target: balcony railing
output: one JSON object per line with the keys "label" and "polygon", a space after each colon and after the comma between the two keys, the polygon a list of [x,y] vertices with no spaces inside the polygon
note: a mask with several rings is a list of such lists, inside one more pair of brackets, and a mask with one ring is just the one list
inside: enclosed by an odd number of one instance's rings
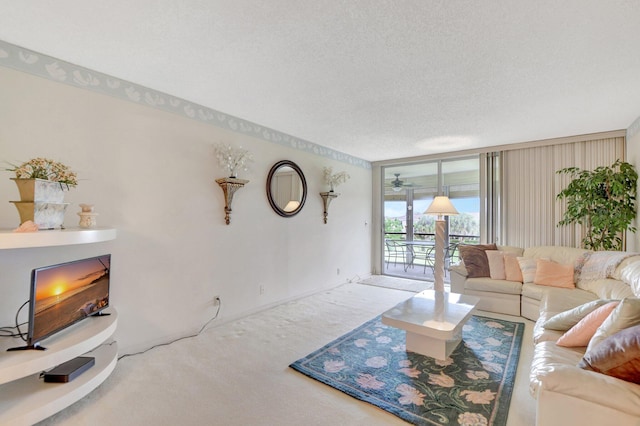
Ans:
{"label": "balcony railing", "polygon": [[[449,241],[448,245],[454,244],[456,246],[460,244],[480,244],[480,235],[449,234]],[[423,233],[415,232],[413,235],[414,240],[425,241],[431,241],[435,242],[435,233]],[[398,240],[402,241],[406,239],[406,232],[385,232],[385,239]],[[454,264],[459,262],[459,254],[458,250],[454,250],[450,255],[449,261]],[[385,260],[388,256],[386,245],[385,248]]]}

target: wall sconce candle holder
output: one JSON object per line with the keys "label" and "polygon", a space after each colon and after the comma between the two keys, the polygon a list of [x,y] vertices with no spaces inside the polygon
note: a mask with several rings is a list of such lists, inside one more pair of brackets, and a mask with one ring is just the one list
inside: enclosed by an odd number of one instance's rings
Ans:
{"label": "wall sconce candle holder", "polygon": [[324,214],[323,218],[324,220],[325,225],[326,224],[328,220],[328,212],[329,206],[332,200],[338,197],[341,194],[331,191],[327,192],[321,192],[320,195],[321,196],[323,200]]}
{"label": "wall sconce candle holder", "polygon": [[232,204],[233,196],[237,190],[241,188],[250,181],[246,180],[240,179],[234,178],[221,178],[215,180],[222,189],[224,193],[225,201],[225,205],[224,209],[225,213],[225,221],[228,226],[230,223],[230,215],[232,211]]}

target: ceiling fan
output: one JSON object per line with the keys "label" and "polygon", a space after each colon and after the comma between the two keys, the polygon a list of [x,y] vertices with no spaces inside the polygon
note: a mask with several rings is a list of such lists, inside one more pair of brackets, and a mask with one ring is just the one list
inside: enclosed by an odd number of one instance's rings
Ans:
{"label": "ceiling fan", "polygon": [[414,185],[413,184],[399,179],[400,173],[394,173],[395,179],[395,180],[390,181],[390,185],[393,191],[397,192],[401,191],[404,187],[411,187]]}

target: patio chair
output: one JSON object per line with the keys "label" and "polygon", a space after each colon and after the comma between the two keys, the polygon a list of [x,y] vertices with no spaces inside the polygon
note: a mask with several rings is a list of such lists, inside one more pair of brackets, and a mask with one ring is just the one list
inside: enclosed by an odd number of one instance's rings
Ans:
{"label": "patio chair", "polygon": [[458,242],[451,242],[445,249],[445,277],[448,268],[451,264],[452,260],[456,257],[456,252],[458,249]]}
{"label": "patio chair", "polygon": [[388,269],[391,260],[395,266],[399,259],[402,264],[406,264],[406,253],[405,246],[400,244],[394,240],[385,240],[386,252],[386,265]]}
{"label": "patio chair", "polygon": [[426,273],[426,268],[430,267],[434,273],[435,261],[435,247],[432,245],[410,245],[411,255],[411,263],[405,267],[405,272],[409,266],[413,267],[414,265],[423,266],[423,273]]}

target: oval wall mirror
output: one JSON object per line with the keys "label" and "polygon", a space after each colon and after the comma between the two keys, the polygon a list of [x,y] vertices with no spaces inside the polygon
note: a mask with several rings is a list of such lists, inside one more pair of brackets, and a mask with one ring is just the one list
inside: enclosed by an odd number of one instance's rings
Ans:
{"label": "oval wall mirror", "polygon": [[283,160],[276,163],[269,172],[266,185],[267,196],[270,204],[274,211],[281,216],[286,217],[293,216],[300,212],[305,202],[307,193],[307,185],[304,175],[299,167],[293,162],[287,160]]}

